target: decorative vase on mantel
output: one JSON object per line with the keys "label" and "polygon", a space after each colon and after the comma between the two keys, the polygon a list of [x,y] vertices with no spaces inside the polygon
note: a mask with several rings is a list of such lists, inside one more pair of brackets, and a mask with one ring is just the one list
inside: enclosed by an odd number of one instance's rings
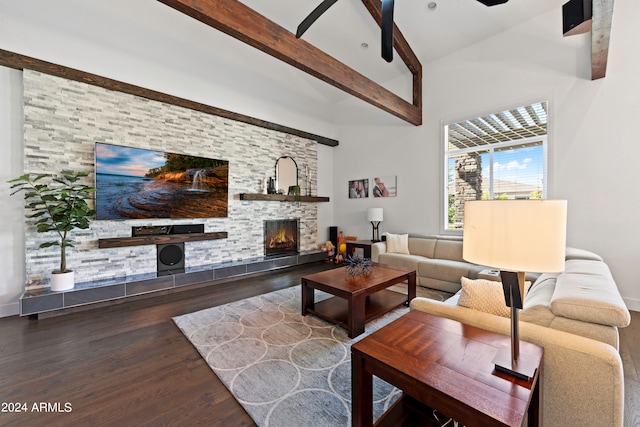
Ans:
{"label": "decorative vase on mantel", "polygon": [[356,255],[354,256],[348,256],[344,263],[346,264],[345,268],[348,278],[352,279],[356,279],[360,277],[365,277],[372,273],[373,268],[373,264],[370,258],[363,258]]}

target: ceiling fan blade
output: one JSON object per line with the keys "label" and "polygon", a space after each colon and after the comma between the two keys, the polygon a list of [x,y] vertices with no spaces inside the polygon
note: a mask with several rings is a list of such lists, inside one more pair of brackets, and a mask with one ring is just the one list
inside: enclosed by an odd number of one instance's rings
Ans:
{"label": "ceiling fan blade", "polygon": [[506,3],[509,0],[477,0],[481,3],[487,6],[493,6]]}
{"label": "ceiling fan blade", "polygon": [[330,7],[338,0],[325,0],[317,6],[301,23],[297,28],[296,34],[296,38],[300,38],[317,19]]}
{"label": "ceiling fan blade", "polygon": [[382,56],[387,62],[391,62],[393,58],[393,34],[394,22],[393,18],[394,4],[394,0],[382,0],[381,24],[382,34]]}

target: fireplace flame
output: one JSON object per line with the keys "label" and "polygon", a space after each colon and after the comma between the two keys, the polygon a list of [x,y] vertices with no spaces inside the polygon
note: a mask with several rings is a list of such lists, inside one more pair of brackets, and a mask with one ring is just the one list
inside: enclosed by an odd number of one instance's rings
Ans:
{"label": "fireplace flame", "polygon": [[299,229],[297,220],[264,220],[264,248],[266,256],[297,253],[298,249]]}
{"label": "fireplace flame", "polygon": [[267,245],[268,248],[272,248],[283,247],[281,246],[295,243],[293,236],[289,235],[285,229],[280,229],[273,235]]}

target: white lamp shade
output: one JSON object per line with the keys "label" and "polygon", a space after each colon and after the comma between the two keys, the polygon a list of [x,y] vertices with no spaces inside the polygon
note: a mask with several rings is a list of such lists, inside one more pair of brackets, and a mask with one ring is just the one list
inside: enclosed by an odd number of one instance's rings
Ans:
{"label": "white lamp shade", "polygon": [[521,272],[563,272],[565,259],[567,200],[492,200],[490,201],[470,201],[465,203],[464,224],[463,257],[466,261],[503,270]]}
{"label": "white lamp shade", "polygon": [[383,221],[383,208],[369,208],[367,211],[367,217],[368,221],[377,222]]}

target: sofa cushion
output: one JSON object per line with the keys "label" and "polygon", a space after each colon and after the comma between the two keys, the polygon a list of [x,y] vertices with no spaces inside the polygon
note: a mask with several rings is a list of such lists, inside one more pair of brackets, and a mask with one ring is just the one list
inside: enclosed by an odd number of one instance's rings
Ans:
{"label": "sofa cushion", "polygon": [[462,240],[458,240],[438,239],[435,247],[434,258],[448,260],[460,261],[464,261],[462,256],[463,250],[463,244]]}
{"label": "sofa cushion", "polygon": [[419,262],[426,258],[419,256],[415,255],[411,255],[388,253],[381,253],[378,257],[378,263],[385,264],[396,267],[412,269],[417,271]]}
{"label": "sofa cushion", "polygon": [[554,274],[544,273],[536,280],[529,290],[524,301],[524,307],[520,314],[520,320],[526,322],[537,324],[543,326],[549,326],[556,317],[551,310],[550,305],[551,300],[555,287],[558,274]]}
{"label": "sofa cushion", "polygon": [[602,257],[592,252],[581,249],[570,247],[566,247],[565,256],[565,260],[579,259],[588,260],[603,261]]}
{"label": "sofa cushion", "polygon": [[550,307],[551,300],[555,289],[558,273],[543,273],[534,283],[531,287],[524,302],[524,310],[537,306],[541,306]]}
{"label": "sofa cushion", "polygon": [[427,277],[448,282],[459,283],[462,276],[467,277],[469,276],[469,271],[473,266],[473,264],[463,262],[444,259],[434,259],[422,258],[418,264],[418,275],[422,277]]}
{"label": "sofa cushion", "polygon": [[417,237],[409,236],[408,242],[409,252],[414,255],[418,255],[430,258],[434,258],[434,253],[437,239],[433,238]]}
{"label": "sofa cushion", "polygon": [[[462,288],[459,293],[458,305],[504,317],[510,317],[511,309],[506,304],[503,288],[501,282],[490,280],[480,279],[472,280],[462,276],[461,281]],[[525,297],[531,285],[531,282],[525,282]]]}
{"label": "sofa cushion", "polygon": [[551,301],[551,309],[555,315],[583,321],[626,328],[630,322],[630,314],[620,294],[606,264],[596,261],[573,260],[566,262],[565,272],[558,276],[556,286]]}
{"label": "sofa cushion", "polygon": [[[556,315],[551,308],[551,302],[556,289],[557,278],[561,275],[557,273],[551,274],[545,273],[536,281],[529,291],[524,302],[524,308],[520,313],[520,321],[540,325],[593,339],[610,345],[617,349],[619,348],[619,339],[616,327],[609,325],[604,325]],[[573,268],[570,264],[569,268]]]}
{"label": "sofa cushion", "polygon": [[593,260],[573,259],[565,262],[565,267],[562,274],[578,274],[595,275],[605,277],[611,277],[610,271],[606,263]]}
{"label": "sofa cushion", "polygon": [[386,248],[387,252],[391,253],[406,254],[410,254],[408,246],[408,234],[393,234],[387,233],[386,238]]}

